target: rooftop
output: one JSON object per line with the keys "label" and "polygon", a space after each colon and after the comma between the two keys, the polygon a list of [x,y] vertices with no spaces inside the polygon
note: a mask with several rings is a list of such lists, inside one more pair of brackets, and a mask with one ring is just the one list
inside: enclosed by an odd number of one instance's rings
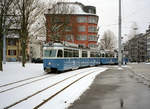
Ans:
{"label": "rooftop", "polygon": [[77,2],[57,2],[57,4],[55,4],[50,10],[49,8],[47,14],[75,14],[90,15],[96,15],[96,8],[93,6],[86,6],[81,3]]}

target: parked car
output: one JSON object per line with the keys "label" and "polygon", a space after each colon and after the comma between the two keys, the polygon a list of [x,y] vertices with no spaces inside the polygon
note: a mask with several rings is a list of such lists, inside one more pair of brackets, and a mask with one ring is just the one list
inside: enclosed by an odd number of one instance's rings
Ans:
{"label": "parked car", "polygon": [[32,61],[30,62],[35,63],[43,63],[43,59],[39,58],[32,58]]}

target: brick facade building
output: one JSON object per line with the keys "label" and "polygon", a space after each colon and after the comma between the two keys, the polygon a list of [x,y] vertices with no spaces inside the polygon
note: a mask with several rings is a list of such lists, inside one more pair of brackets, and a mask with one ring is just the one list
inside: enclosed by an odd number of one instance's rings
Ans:
{"label": "brick facade building", "polygon": [[[60,9],[56,6],[58,5],[61,6],[62,4],[69,9],[73,8],[72,12],[67,13],[67,12],[60,13],[58,12],[52,13],[53,8],[48,10],[47,14],[45,14],[46,19],[46,23],[47,33],[46,40],[47,42],[54,41],[66,41],[80,45],[86,47],[90,47],[94,48],[97,47],[98,33],[97,24],[98,26],[98,17],[96,14],[96,8],[92,6],[84,6],[83,4],[76,2],[58,2],[55,7],[57,7],[57,9]],[[56,10],[58,11],[60,10]]]}

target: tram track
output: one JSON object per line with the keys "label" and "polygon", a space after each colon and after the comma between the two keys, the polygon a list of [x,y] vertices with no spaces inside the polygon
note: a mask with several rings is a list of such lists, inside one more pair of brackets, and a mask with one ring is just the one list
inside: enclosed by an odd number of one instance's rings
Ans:
{"label": "tram track", "polygon": [[18,81],[12,82],[2,85],[0,85],[0,89],[2,87],[4,87],[14,84],[24,81],[36,78],[41,77],[46,75],[38,75],[40,76],[36,76],[24,79]]}
{"label": "tram track", "polygon": [[45,100],[35,107],[32,109],[38,109],[39,108],[46,103],[59,94],[72,85],[76,83],[85,77],[88,76],[94,72],[95,71],[91,72],[77,79],[66,86],[60,90],[56,92],[56,93],[49,97]]}
{"label": "tram track", "polygon": [[[57,75],[41,75],[41,76],[31,77],[31,78],[27,78],[28,79],[21,80],[16,82],[12,82],[12,83],[7,84],[0,87],[0,93],[3,93],[47,78],[52,77]],[[21,82],[25,82],[25,83],[20,84]],[[15,85],[15,84],[20,84],[20,85]],[[28,82],[28,80],[32,80]],[[10,87],[10,88],[6,88],[6,87]],[[15,86],[12,86],[12,85],[15,85]],[[35,79],[34,81],[33,79]],[[2,88],[4,88],[3,90]],[[36,78],[37,78],[37,79]],[[27,81],[27,82],[26,82]],[[12,86],[12,87],[11,86]]]}
{"label": "tram track", "polygon": [[61,80],[51,85],[36,92],[20,100],[18,100],[18,101],[13,103],[8,106],[7,106],[3,109],[8,109],[17,105],[18,104],[22,103],[22,102],[27,100],[31,98],[36,95],[40,94],[41,93],[48,89],[49,89],[57,85],[59,85],[59,84],[72,78],[82,74],[83,76],[82,76],[74,81],[72,82],[68,85],[62,89],[61,90],[61,91],[55,93],[55,94],[48,98],[49,99],[45,101],[44,99],[44,101],[45,103],[41,103],[37,106],[34,108],[36,109],[42,105],[46,103],[48,101],[50,101],[48,100],[54,97],[61,92],[73,84],[85,77],[93,73],[94,72],[95,72],[97,71],[92,69],[88,71],[90,72],[88,74],[87,72],[84,76],[83,73],[85,73],[85,71],[83,71],[79,73],[75,74],[63,79],[64,80]]}

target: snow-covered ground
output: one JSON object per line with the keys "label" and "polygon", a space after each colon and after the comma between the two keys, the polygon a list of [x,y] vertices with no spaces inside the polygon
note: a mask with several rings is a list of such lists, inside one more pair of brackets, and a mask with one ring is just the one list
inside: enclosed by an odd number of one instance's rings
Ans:
{"label": "snow-covered ground", "polygon": [[[40,81],[37,81],[20,87],[17,87],[18,83],[13,85],[14,88],[16,84],[17,88],[4,92],[0,93],[0,99],[1,103],[0,104],[0,108],[3,108],[12,104],[35,93],[40,90],[45,88],[59,81],[76,74],[81,73],[81,75],[75,77],[63,82],[58,86],[55,86],[49,89],[45,90],[45,91],[34,96],[12,107],[14,109],[31,109],[42,102],[54,93],[61,89],[65,86],[69,84],[74,81],[81,76],[85,75],[90,72],[95,72],[75,83],[61,93],[45,104],[40,107],[40,109],[50,109],[48,108],[55,109],[65,109],[81,96],[82,93],[89,88],[96,76],[107,69],[106,67],[89,67],[91,68],[86,68],[67,72],[60,74],[55,74],[57,75],[52,74],[50,78],[46,78]],[[13,63],[7,63],[4,67],[4,71],[0,73],[0,85],[2,85],[24,79],[45,74],[42,67],[42,64],[37,64],[27,63],[25,68],[21,67],[21,63],[17,63],[15,62]],[[5,87],[0,87],[0,91],[5,90]],[[31,81],[33,80],[27,80],[29,81],[27,82]],[[9,86],[6,87],[9,88]]]}
{"label": "snow-covered ground", "polygon": [[0,85],[12,82],[17,81],[31,77],[40,75],[44,75],[45,73],[43,70],[43,68],[42,64],[36,64],[30,63],[26,63],[25,67],[26,68],[22,67],[22,64],[18,62],[7,62],[7,63],[3,65],[3,72],[0,71]]}
{"label": "snow-covered ground", "polygon": [[150,62],[139,62],[141,63],[135,62],[131,62],[133,63],[127,63],[130,64],[139,64],[143,63],[146,64],[150,64]]}

